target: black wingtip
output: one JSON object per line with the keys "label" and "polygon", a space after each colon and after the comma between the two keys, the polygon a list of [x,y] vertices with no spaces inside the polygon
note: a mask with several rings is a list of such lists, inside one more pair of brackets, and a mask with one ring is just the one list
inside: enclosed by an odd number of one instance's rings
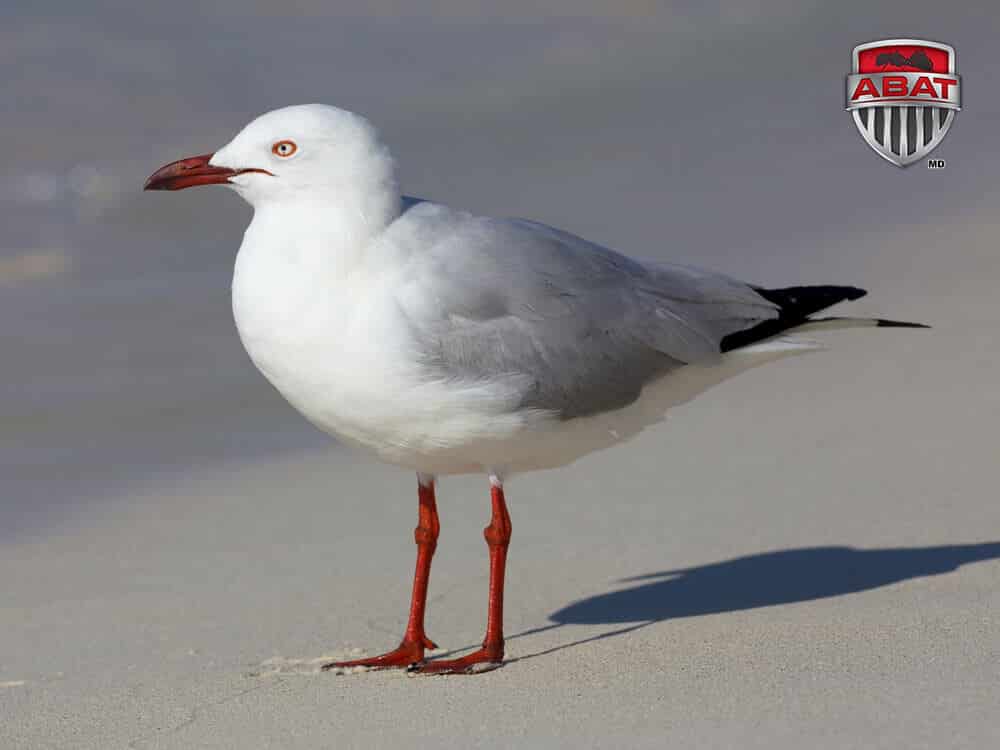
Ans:
{"label": "black wingtip", "polygon": [[812,314],[843,301],[853,301],[865,296],[868,291],[852,286],[818,285],[816,286],[800,286],[770,289],[755,287],[756,291],[767,300],[777,305],[780,309],[782,316],[792,319],[803,319]]}
{"label": "black wingtip", "polygon": [[842,291],[844,292],[846,300],[853,301],[863,297],[868,294],[867,290],[854,287],[842,287]]}
{"label": "black wingtip", "polygon": [[931,326],[925,324],[901,321],[882,319],[877,319],[877,327],[892,327],[922,329],[930,329]]}

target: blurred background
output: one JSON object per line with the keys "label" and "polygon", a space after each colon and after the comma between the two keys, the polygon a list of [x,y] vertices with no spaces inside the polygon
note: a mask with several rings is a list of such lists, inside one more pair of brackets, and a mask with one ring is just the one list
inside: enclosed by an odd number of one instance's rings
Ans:
{"label": "blurred background", "polygon": [[[377,124],[398,159],[404,191],[488,214],[524,216],[554,224],[633,255],[698,264],[766,284],[854,283],[873,293],[851,310],[933,322],[935,338],[898,337],[884,345],[902,363],[890,380],[926,392],[927,422],[979,451],[995,432],[998,402],[998,188],[1000,99],[995,67],[1000,10],[977,3],[887,2],[784,0],[733,3],[707,2],[530,3],[517,0],[484,8],[465,2],[333,4],[316,0],[139,3],[6,0],[0,14],[0,58],[4,72],[0,192],[0,539],[42,534],[147,482],[166,481],[199,466],[241,462],[264,455],[330,448],[330,442],[282,402],[247,360],[232,325],[228,289],[233,259],[251,211],[225,189],[144,195],[141,183],[161,163],[220,147],[253,116],[281,105],[318,101],[358,111]],[[895,169],[869,149],[843,109],[843,84],[854,44],[910,34],[955,45],[966,105],[936,155],[947,160],[946,170]],[[869,364],[862,360],[845,371],[862,376]]]}

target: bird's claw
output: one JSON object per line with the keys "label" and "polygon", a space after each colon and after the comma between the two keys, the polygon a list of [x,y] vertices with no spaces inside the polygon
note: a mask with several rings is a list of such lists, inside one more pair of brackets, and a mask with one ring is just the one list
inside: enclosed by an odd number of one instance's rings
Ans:
{"label": "bird's claw", "polygon": [[472,674],[476,674],[497,669],[503,665],[503,651],[491,648],[482,648],[465,656],[454,659],[448,659],[424,661],[412,664],[407,667],[408,674],[415,675]]}
{"label": "bird's claw", "polygon": [[397,668],[407,668],[423,662],[425,649],[437,649],[437,645],[425,637],[419,640],[403,640],[397,648],[381,655],[348,661],[334,662],[322,665],[321,670],[326,671],[337,669],[350,669],[358,667],[375,670]]}

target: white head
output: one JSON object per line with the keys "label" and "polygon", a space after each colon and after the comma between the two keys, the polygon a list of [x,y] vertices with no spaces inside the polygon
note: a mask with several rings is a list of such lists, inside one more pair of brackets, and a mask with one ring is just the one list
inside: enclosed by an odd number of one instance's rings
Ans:
{"label": "white head", "polygon": [[286,107],[263,114],[248,124],[227,144],[216,152],[172,162],[151,175],[144,188],[148,190],[175,190],[203,184],[227,184],[255,207],[274,201],[321,198],[345,201],[362,199],[369,193],[391,194],[393,200],[398,200],[392,158],[372,125],[359,115],[324,104],[306,104]]}

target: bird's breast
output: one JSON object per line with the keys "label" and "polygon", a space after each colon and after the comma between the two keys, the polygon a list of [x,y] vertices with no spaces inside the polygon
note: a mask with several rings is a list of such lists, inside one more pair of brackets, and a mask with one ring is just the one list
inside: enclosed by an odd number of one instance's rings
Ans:
{"label": "bird's breast", "polygon": [[362,270],[345,275],[327,273],[323,268],[298,261],[294,253],[282,253],[245,242],[238,254],[232,289],[233,313],[241,339],[254,364],[288,401],[316,426],[346,441],[371,450],[388,462],[439,473],[455,473],[487,465],[497,443],[508,440],[539,420],[539,415],[519,408],[521,383],[499,376],[493,379],[449,380],[427,367],[426,341],[413,339],[412,322],[399,299],[405,298],[405,274]]}
{"label": "bird's breast", "polygon": [[406,341],[400,340],[407,328],[390,319],[396,307],[377,280],[361,284],[357,278],[343,279],[283,258],[276,259],[243,247],[237,259],[232,288],[233,314],[241,340],[253,363],[295,408],[320,428],[352,443],[382,451],[386,446],[408,443],[414,419],[406,419],[415,402],[410,396],[420,386],[407,370]]}

